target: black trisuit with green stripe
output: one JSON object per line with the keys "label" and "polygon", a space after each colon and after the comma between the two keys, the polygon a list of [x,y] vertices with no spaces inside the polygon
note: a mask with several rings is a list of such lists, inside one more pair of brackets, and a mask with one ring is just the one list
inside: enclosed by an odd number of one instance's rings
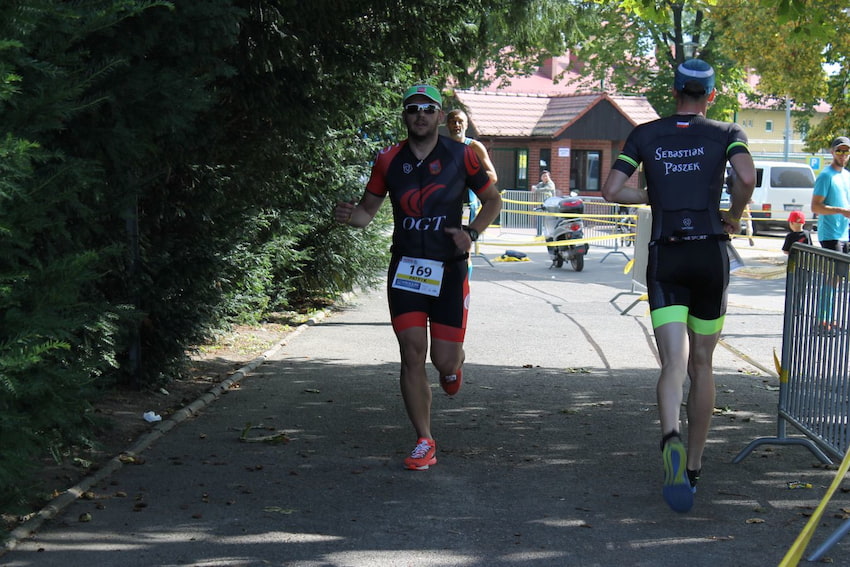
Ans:
{"label": "black trisuit with green stripe", "polygon": [[613,168],[631,176],[642,162],[644,168],[652,219],[646,278],[653,328],[671,322],[684,322],[696,333],[709,335],[721,331],[726,310],[726,291],[729,280],[729,261],[726,248],[728,237],[724,232],[719,206],[727,159],[738,153],[748,152],[747,137],[737,124],[714,121],[699,115],[674,115],[638,126],[630,134]]}

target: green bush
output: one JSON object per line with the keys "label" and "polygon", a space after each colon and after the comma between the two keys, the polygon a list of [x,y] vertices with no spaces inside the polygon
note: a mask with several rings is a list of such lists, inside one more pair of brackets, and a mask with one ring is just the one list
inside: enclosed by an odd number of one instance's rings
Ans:
{"label": "green bush", "polygon": [[[70,446],[93,446],[91,408],[100,393],[112,387],[156,388],[184,372],[187,353],[233,322],[261,320],[270,310],[290,310],[333,299],[354,288],[382,281],[386,267],[390,218],[386,207],[366,230],[354,230],[331,221],[336,199],[360,196],[375,151],[401,137],[398,96],[410,83],[428,80],[441,85],[449,74],[471,81],[470,66],[485,67],[506,43],[497,37],[514,29],[499,18],[538,18],[533,4],[491,1],[402,3],[392,0],[310,1],[197,0],[182,2],[149,0],[6,0],[0,4],[0,448],[0,507],[18,506],[32,493],[22,480],[35,457],[64,458]],[[527,54],[536,24],[525,28],[511,62]]]}

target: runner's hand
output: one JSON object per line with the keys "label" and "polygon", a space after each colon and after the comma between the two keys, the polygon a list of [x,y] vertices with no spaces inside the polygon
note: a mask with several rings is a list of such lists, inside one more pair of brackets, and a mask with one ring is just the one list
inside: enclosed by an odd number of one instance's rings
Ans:
{"label": "runner's hand", "polygon": [[444,231],[451,236],[457,248],[463,251],[469,251],[472,246],[472,242],[471,238],[467,232],[459,228],[452,227],[450,228],[445,228]]}
{"label": "runner's hand", "polygon": [[727,210],[721,213],[724,230],[729,234],[736,234],[740,233],[740,219],[732,217]]}
{"label": "runner's hand", "polygon": [[355,203],[345,202],[338,202],[335,208],[334,217],[336,221],[342,224],[348,224],[356,207]]}

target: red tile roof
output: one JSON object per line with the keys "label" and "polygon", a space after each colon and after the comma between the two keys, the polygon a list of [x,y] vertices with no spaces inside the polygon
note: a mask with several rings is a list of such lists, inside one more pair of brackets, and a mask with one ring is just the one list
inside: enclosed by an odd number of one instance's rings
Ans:
{"label": "red tile roof", "polygon": [[511,137],[554,137],[567,128],[602,100],[608,100],[633,126],[659,118],[645,97],[612,95],[601,93],[559,95],[534,93],[493,92],[466,90],[456,90],[455,96],[468,113],[471,125],[478,136]]}

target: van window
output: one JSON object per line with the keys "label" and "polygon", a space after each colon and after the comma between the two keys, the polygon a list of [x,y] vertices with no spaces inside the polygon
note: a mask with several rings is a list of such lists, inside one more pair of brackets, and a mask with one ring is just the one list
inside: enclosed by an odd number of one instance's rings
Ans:
{"label": "van window", "polygon": [[803,168],[775,167],[771,169],[771,186],[779,188],[813,188],[814,184],[814,178],[811,170]]}

